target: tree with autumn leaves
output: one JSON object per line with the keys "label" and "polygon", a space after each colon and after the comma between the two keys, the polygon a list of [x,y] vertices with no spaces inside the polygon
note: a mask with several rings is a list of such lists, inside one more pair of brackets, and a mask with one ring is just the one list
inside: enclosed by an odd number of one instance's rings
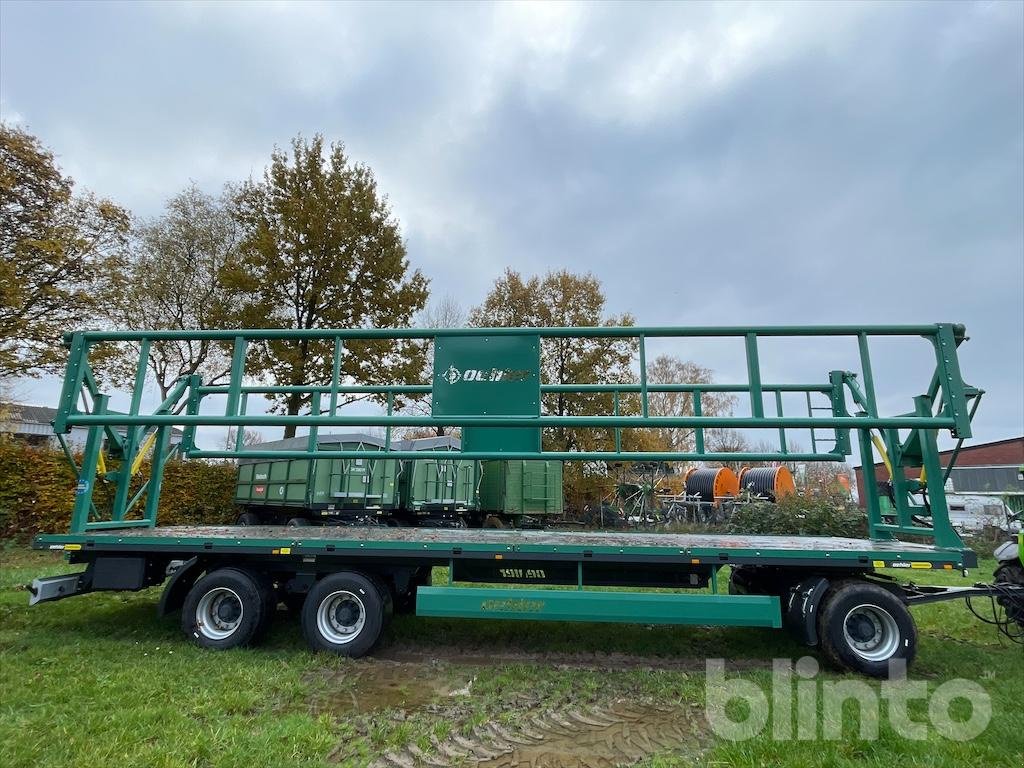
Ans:
{"label": "tree with autumn leaves", "polygon": [[73,179],[60,172],[52,152],[43,146],[36,137],[17,127],[0,123],[0,379],[19,376],[33,377],[58,370],[63,362],[62,334],[90,322],[96,306],[95,296],[103,262],[123,246],[129,229],[129,214],[114,203],[87,193],[76,192]]}

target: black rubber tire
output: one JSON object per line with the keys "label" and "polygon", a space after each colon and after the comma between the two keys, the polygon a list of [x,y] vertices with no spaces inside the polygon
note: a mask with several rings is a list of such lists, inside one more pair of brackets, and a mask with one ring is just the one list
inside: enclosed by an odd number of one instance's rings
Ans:
{"label": "black rubber tire", "polygon": [[286,524],[289,527],[306,527],[311,525],[310,521],[306,518],[300,517],[295,517],[288,520]]}
{"label": "black rubber tire", "polygon": [[[835,583],[823,597],[818,619],[818,632],[820,644],[826,660],[837,669],[856,672],[873,677],[887,677],[889,670],[889,661],[903,659],[909,667],[916,654],[917,644],[917,632],[915,623],[909,609],[899,597],[883,587],[860,580],[848,580]],[[851,611],[861,605],[868,606],[889,616],[892,620],[892,627],[885,630],[893,639],[893,651],[883,658],[867,660],[847,640],[846,621]]]}
{"label": "black rubber tire", "polygon": [[[324,577],[311,589],[303,605],[301,621],[303,632],[310,648],[315,652],[329,652],[358,659],[371,650],[380,637],[384,622],[384,602],[373,580],[360,573],[352,572],[340,572]],[[322,633],[318,625],[318,615],[321,605],[338,591],[345,591],[355,596],[362,605],[363,625],[356,634],[342,642],[336,641]]]}
{"label": "black rubber tire", "polygon": [[[195,583],[185,598],[182,610],[182,628],[187,638],[200,647],[222,650],[251,645],[259,638],[267,623],[265,592],[251,574],[243,570],[232,568],[222,568],[206,574]],[[218,638],[204,632],[197,615],[197,610],[203,597],[214,589],[228,589],[235,593],[241,606],[241,618],[232,632],[226,636]]]}
{"label": "black rubber tire", "polygon": [[262,519],[260,515],[256,513],[247,511],[238,515],[235,524],[241,526],[257,526],[262,524]]}
{"label": "black rubber tire", "polygon": [[[1005,562],[994,571],[994,583],[1024,586],[1024,565],[1013,562]],[[1005,597],[996,597],[997,601],[1006,611],[1008,618],[1017,624],[1024,631],[1024,609],[1017,603]]]}
{"label": "black rubber tire", "polygon": [[248,575],[257,586],[260,591],[264,605],[264,613],[255,636],[256,641],[262,639],[269,631],[276,613],[278,604],[277,595],[273,580],[269,574],[247,568],[239,568],[238,570]]}

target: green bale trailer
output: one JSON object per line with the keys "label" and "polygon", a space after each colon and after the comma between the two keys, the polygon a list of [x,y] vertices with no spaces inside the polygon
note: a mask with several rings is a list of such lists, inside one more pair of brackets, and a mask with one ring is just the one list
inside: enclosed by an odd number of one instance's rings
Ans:
{"label": "green bale trailer", "polygon": [[[306,459],[240,459],[235,498],[240,507],[239,524],[252,525],[271,523],[308,524],[311,519],[383,519],[400,505],[399,480],[402,462],[391,458],[334,458],[322,457]],[[338,451],[385,452],[385,441],[366,433],[320,435],[315,439],[318,449],[325,452]],[[250,446],[252,450],[269,451],[304,450],[310,441],[307,435]]]}
{"label": "green bale trailer", "polygon": [[[302,630],[311,649],[358,657],[372,651],[394,610],[413,609],[419,617],[785,628],[837,668],[880,677],[913,661],[918,643],[912,607],[942,600],[978,599],[992,604],[992,623],[1009,637],[1020,638],[1024,629],[1024,572],[1019,543],[1001,546],[994,583],[952,587],[919,583],[927,572],[977,568],[978,559],[952,527],[944,487],[983,393],[961,377],[957,348],[968,339],[963,325],[941,324],[890,326],[833,326],[234,330],[174,331],[85,331],[67,335],[68,367],[53,427],[78,478],[69,533],[36,536],[33,548],[64,552],[82,571],[35,579],[28,591],[31,605],[99,591],[132,591],[167,583],[158,608],[162,615],[179,611],[184,637],[204,648],[228,649],[260,642],[282,603],[300,608]],[[891,512],[884,515],[876,486],[865,484],[867,538],[404,528],[378,526],[163,526],[157,524],[165,463],[175,452],[188,459],[230,458],[254,464],[245,499],[253,508],[291,510],[314,504],[383,508],[385,496],[372,491],[390,461],[451,460],[451,450],[401,450],[389,440],[364,440],[354,449],[316,437],[321,429],[461,428],[460,461],[707,462],[844,462],[857,449],[869,465],[876,446],[891,466]],[[647,381],[646,346],[650,340],[733,339],[745,350],[746,378],[728,384]],[[639,381],[551,384],[542,381],[542,344],[561,339],[626,339],[638,349]],[[421,339],[434,344],[431,384],[348,384],[340,378],[346,342],[373,339]],[[153,413],[142,411],[142,395],[153,342],[200,341],[232,344],[231,376],[225,384],[204,383],[200,374],[181,378]],[[247,385],[244,380],[247,349],[268,339],[334,341],[330,383]],[[886,378],[872,367],[869,346],[879,337],[904,337],[933,353],[911,411],[896,410],[875,386]],[[831,347],[856,348],[847,366],[800,381],[761,378],[761,353],[777,338],[799,346],[826,336]],[[129,414],[114,414],[92,368],[89,350],[113,342],[134,342],[140,348]],[[196,440],[200,427],[262,428],[307,426],[312,433],[285,447],[205,449]],[[622,429],[692,428],[693,447],[662,451],[622,450]],[[543,394],[600,393],[610,396],[601,413],[577,417],[543,413]],[[724,428],[778,435],[778,447],[731,451],[705,443],[706,430]],[[614,440],[587,451],[544,450],[543,429],[584,429]],[[307,414],[247,414],[247,396],[287,393],[307,396],[312,406]],[[702,415],[702,397],[723,391],[749,400],[750,415]],[[692,415],[651,415],[650,393],[684,393],[693,399]],[[386,414],[341,413],[338,398],[352,394],[387,397]],[[394,414],[394,396],[431,396],[431,416]],[[89,431],[81,456],[74,455],[63,436],[77,426]],[[937,442],[939,432],[950,432],[957,445],[944,467]],[[143,487],[133,481],[132,465],[153,449]],[[788,449],[793,430],[808,432],[810,451]],[[806,416],[784,413],[783,399],[806,399]],[[620,396],[639,396],[639,413],[621,414]],[[901,568],[915,581],[897,581],[882,570]],[[266,467],[266,487],[256,491],[258,466]],[[105,471],[102,456],[120,460],[120,469]],[[446,570],[445,584],[431,582],[436,567]],[[170,444],[174,427],[183,427],[181,445]],[[225,396],[215,414],[204,399]],[[394,504],[399,464],[388,486]],[[355,471],[371,462],[381,474]],[[110,493],[93,495],[104,480]]]}
{"label": "green bale trailer", "polygon": [[563,503],[562,462],[550,460],[518,460],[514,461],[482,461],[482,474],[480,484],[480,509],[486,525],[493,526],[510,522],[517,527],[542,525],[544,518],[562,514]]}

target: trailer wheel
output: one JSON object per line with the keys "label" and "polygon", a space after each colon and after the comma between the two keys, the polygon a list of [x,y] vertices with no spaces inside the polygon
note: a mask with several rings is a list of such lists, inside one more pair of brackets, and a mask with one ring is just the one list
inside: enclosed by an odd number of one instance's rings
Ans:
{"label": "trailer wheel", "polygon": [[886,677],[890,660],[903,659],[909,665],[916,653],[917,633],[914,621],[906,605],[894,594],[885,588],[862,581],[845,581],[835,585],[823,599],[823,607],[819,615],[818,632],[825,658],[838,668],[876,677]]}
{"label": "trailer wheel", "polygon": [[301,517],[290,518],[286,523],[287,527],[305,527],[311,525],[310,521],[307,518]]}
{"label": "trailer wheel", "polygon": [[302,625],[304,634],[311,649],[315,651],[326,651],[357,658],[367,653],[379,638],[383,627],[384,615],[384,602],[374,582],[362,574],[351,572],[340,572],[324,577],[310,591],[302,608]]}
{"label": "trailer wheel", "polygon": [[201,648],[226,649],[248,645],[255,641],[267,624],[265,592],[251,574],[232,568],[223,568],[208,573],[196,582],[186,597],[182,611],[182,627],[187,637]]}
{"label": "trailer wheel", "polygon": [[236,518],[236,525],[243,526],[257,526],[261,524],[262,520],[259,514],[252,512],[243,512]]}

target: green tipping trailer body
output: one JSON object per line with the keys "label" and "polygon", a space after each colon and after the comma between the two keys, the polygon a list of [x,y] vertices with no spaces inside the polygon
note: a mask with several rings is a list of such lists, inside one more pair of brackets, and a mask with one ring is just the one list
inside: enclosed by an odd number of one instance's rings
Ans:
{"label": "green tipping trailer body", "polygon": [[478,486],[480,475],[480,462],[459,457],[461,441],[452,436],[396,441],[397,450],[442,452],[447,450],[451,457],[404,460],[400,483],[401,509],[405,515],[414,519],[470,517],[479,507]]}
{"label": "green tipping trailer body", "polygon": [[[370,435],[353,433],[317,436],[317,448],[323,451],[350,451],[381,452],[381,458],[250,459],[240,458],[235,497],[236,502],[247,511],[282,516],[301,516],[307,512],[317,516],[327,516],[360,513],[379,515],[397,508],[400,504],[399,481],[402,468],[400,460],[384,457],[385,441]],[[293,450],[308,445],[307,435],[250,446],[254,450]]]}
{"label": "green tipping trailer body", "polygon": [[486,514],[516,517],[552,516],[562,514],[563,504],[562,461],[519,460],[515,461],[482,461],[482,474],[480,484],[480,508]]}

